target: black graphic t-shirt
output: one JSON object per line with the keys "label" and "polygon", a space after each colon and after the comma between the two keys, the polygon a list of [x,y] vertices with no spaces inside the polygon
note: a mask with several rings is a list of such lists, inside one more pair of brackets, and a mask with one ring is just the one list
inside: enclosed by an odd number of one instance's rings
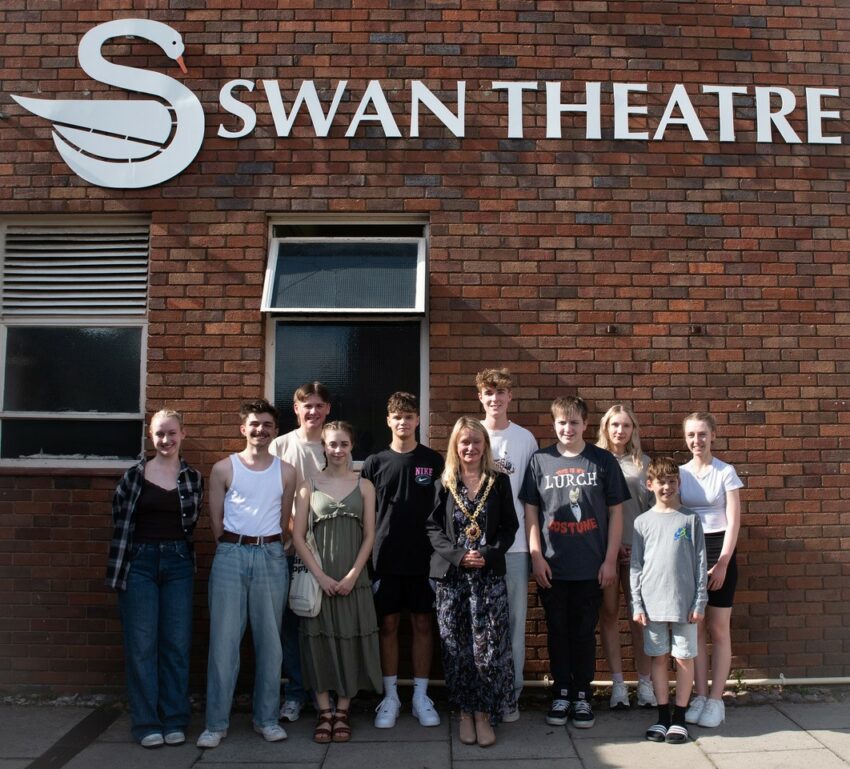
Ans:
{"label": "black graphic t-shirt", "polygon": [[419,443],[412,452],[400,453],[388,448],[365,459],[361,475],[373,483],[376,489],[376,533],[372,562],[375,575],[428,576],[430,565],[431,546],[424,525],[434,506],[435,495],[434,484],[443,471],[444,461],[441,455]]}
{"label": "black graphic t-shirt", "polygon": [[519,497],[522,501],[538,507],[542,550],[556,580],[595,580],[606,555],[608,536],[608,508],[629,499],[630,494],[622,471],[613,454],[591,444],[585,444],[585,448],[575,457],[562,456],[555,445],[536,452],[530,461]]}

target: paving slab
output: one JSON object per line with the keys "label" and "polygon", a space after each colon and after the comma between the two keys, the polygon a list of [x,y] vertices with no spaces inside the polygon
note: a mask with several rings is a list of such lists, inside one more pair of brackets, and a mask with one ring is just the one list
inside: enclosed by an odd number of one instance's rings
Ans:
{"label": "paving slab", "polygon": [[799,769],[803,767],[816,767],[820,769],[847,769],[847,764],[827,748],[811,750],[772,751],[766,751],[735,753],[719,753],[712,756],[712,760],[718,769]]}
{"label": "paving slab", "polygon": [[776,707],[797,724],[806,730],[821,729],[850,729],[850,705],[846,703],[777,703]]}
{"label": "paving slab", "polygon": [[76,706],[33,706],[19,707],[2,705],[0,709],[0,724],[2,724],[2,738],[0,742],[0,758],[6,760],[33,759],[41,755],[65,734],[95,710]]}
{"label": "paving slab", "polygon": [[451,766],[451,757],[448,741],[432,741],[419,742],[388,742],[370,743],[366,742],[341,744],[330,743],[322,769],[400,769],[446,769]]}
{"label": "paving slab", "polygon": [[531,759],[556,760],[576,758],[576,752],[564,727],[554,727],[546,724],[543,718],[527,718],[524,713],[520,721],[499,725],[496,730],[497,738],[496,744],[484,750],[476,745],[464,745],[458,738],[458,717],[452,717],[451,749],[454,761],[486,761],[488,768],[493,761],[509,761],[514,764],[516,759]]}
{"label": "paving slab", "polygon": [[137,744],[129,742],[122,746],[115,743],[105,742],[94,742],[64,765],[62,769],[113,769],[117,767],[124,769],[179,769],[190,769],[198,760],[199,749],[189,745],[175,746],[165,746],[155,749],[146,749]]}
{"label": "paving slab", "polygon": [[[379,729],[374,726],[374,712],[361,712],[353,711],[351,715],[352,735],[352,741],[383,742],[409,741],[414,742],[447,741],[449,733],[450,717],[448,713],[441,713],[441,724],[434,727],[423,727],[415,717],[403,714],[399,716],[395,727],[388,729]],[[311,716],[308,720],[311,739],[316,719]]]}
{"label": "paving slab", "polygon": [[688,727],[692,738],[696,740],[701,749],[713,756],[718,753],[732,753],[770,751],[816,750],[822,746],[816,740],[784,714],[772,705],[753,707],[726,709],[726,722],[716,729],[705,729],[695,726]]}
{"label": "paving slab", "polygon": [[651,767],[657,769],[713,769],[714,765],[694,742],[681,745],[671,745],[650,742],[644,739],[630,740],[592,739],[588,738],[576,742],[576,748],[584,769],[634,769],[638,767]]}
{"label": "paving slab", "polygon": [[647,728],[655,722],[657,715],[657,709],[642,709],[634,708],[629,710],[617,711],[593,709],[596,718],[594,727],[587,729],[579,729],[571,725],[565,728],[573,740],[591,739],[596,740],[603,738],[615,740],[632,739],[642,739]]}
{"label": "paving slab", "polygon": [[25,769],[31,761],[28,757],[24,759],[0,759],[0,769]]}
{"label": "paving slab", "polygon": [[842,730],[834,729],[832,730],[813,730],[810,734],[815,739],[837,755],[850,766],[850,730]]}
{"label": "paving slab", "polygon": [[581,761],[577,757],[566,759],[561,758],[516,760],[505,760],[487,761],[486,765],[479,761],[468,761],[455,758],[451,765],[452,769],[481,769],[485,766],[489,769],[582,769]]}
{"label": "paving slab", "polygon": [[[320,764],[324,759],[328,746],[312,742],[312,719],[301,719],[293,724],[286,724],[285,728],[289,736],[287,740],[276,742],[267,742],[254,731],[250,714],[233,714],[227,735],[218,748],[205,750],[197,749],[199,754],[198,767],[207,766],[219,769],[222,764]],[[186,734],[193,745],[201,731],[200,727]]]}

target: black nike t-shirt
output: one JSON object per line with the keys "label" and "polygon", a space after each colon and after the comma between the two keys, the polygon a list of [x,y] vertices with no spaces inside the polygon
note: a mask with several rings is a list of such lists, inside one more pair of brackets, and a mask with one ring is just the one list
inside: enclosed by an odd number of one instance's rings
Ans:
{"label": "black nike t-shirt", "polygon": [[376,536],[373,551],[372,564],[376,575],[428,576],[432,548],[425,530],[425,523],[435,504],[434,484],[443,471],[444,461],[441,454],[419,443],[412,452],[402,453],[388,449],[369,456],[364,462],[361,475],[373,483],[376,489]]}

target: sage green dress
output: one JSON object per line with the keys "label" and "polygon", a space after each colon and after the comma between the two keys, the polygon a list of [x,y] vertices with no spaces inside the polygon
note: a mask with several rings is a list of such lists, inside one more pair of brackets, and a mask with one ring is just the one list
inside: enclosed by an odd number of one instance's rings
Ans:
{"label": "sage green dress", "polygon": [[[302,679],[306,688],[319,692],[331,690],[344,697],[354,697],[361,688],[382,692],[382,677],[379,652],[377,621],[369,576],[365,567],[359,575],[353,590],[346,596],[323,596],[320,614],[314,618],[299,618]],[[363,501],[359,485],[339,501],[313,487],[310,500],[310,514],[313,519],[313,532],[324,572],[336,580],[342,579],[350,570],[355,561],[362,543]]]}

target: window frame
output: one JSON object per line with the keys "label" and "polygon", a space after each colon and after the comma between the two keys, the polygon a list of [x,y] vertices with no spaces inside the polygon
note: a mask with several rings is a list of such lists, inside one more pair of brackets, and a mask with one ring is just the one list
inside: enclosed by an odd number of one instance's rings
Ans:
{"label": "window frame", "polygon": [[[145,295],[145,311],[139,314],[116,314],[93,308],[74,308],[57,315],[23,314],[5,314],[0,306],[0,441],[5,421],[11,419],[65,421],[101,419],[111,421],[137,420],[144,426],[146,401],[150,286],[150,230]],[[140,328],[139,373],[139,406],[136,412],[92,411],[34,411],[8,410],[4,409],[6,382],[6,361],[8,330],[15,327],[40,328]],[[124,470],[136,463],[143,454],[145,445],[145,431],[143,426],[140,431],[137,457],[117,459],[108,457],[51,455],[39,457],[0,458],[0,470],[12,468],[57,469]],[[7,226],[40,226],[51,225],[72,227],[82,225],[88,227],[150,226],[150,219],[142,217],[63,217],[32,215],[11,215],[0,217],[3,236],[0,240],[0,284],[3,280],[6,254],[5,230]]]}
{"label": "window frame", "polygon": [[[427,254],[427,239],[423,228],[423,236],[419,237],[406,236],[392,237],[367,236],[319,237],[313,236],[309,237],[299,236],[275,237],[270,231],[270,241],[265,273],[261,308],[261,312],[287,314],[307,314],[320,316],[361,315],[391,315],[412,314],[420,317],[426,314]],[[417,260],[415,272],[414,307],[384,307],[380,308],[334,307],[325,308],[309,307],[283,307],[272,304],[278,258],[279,244],[284,243],[325,243],[329,242],[342,243],[417,243]]]}
{"label": "window frame", "polygon": [[[264,388],[267,398],[273,403],[275,390],[276,349],[277,325],[289,321],[323,323],[337,323],[370,321],[388,324],[413,321],[419,322],[419,371],[420,443],[430,446],[430,323],[427,299],[429,227],[428,220],[420,217],[389,217],[380,219],[357,217],[304,217],[288,216],[270,218],[268,228],[269,247],[264,282],[261,310],[265,315],[265,350],[266,360]],[[277,246],[281,241],[314,242],[327,242],[331,240],[363,242],[418,242],[416,277],[416,308],[389,309],[357,308],[352,309],[290,308],[271,307],[267,300],[271,294],[277,257]],[[391,230],[395,226],[421,228],[421,235],[379,236],[294,236],[275,237],[274,227],[286,225],[314,225],[318,227],[351,226],[386,227]],[[359,469],[360,462],[354,462]]]}

